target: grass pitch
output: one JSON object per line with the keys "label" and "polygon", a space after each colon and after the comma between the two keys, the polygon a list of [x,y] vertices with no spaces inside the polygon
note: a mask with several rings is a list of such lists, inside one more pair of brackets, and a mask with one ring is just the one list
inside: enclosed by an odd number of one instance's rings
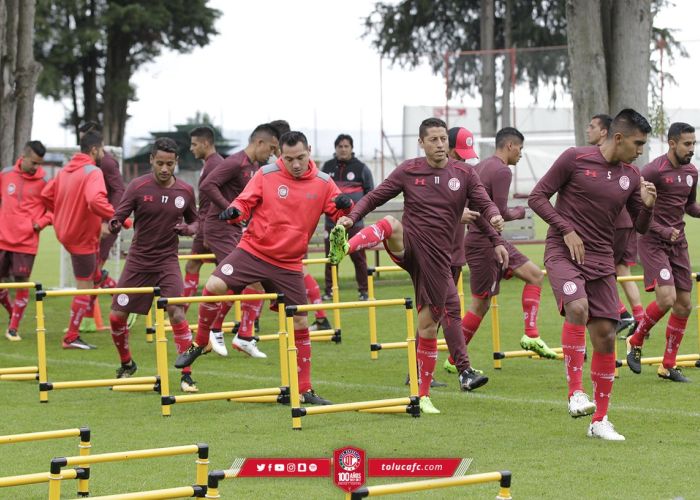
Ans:
{"label": "grass pitch", "polygon": [[[470,473],[507,469],[513,471],[513,498],[700,498],[700,482],[696,470],[700,417],[699,398],[700,370],[686,369],[692,384],[674,384],[657,378],[654,367],[645,366],[640,376],[623,367],[616,382],[609,417],[628,441],[613,443],[586,438],[588,419],[573,420],[567,415],[565,371],[560,361],[504,360],[502,370],[492,369],[490,319],[486,319],[470,347],[471,361],[491,378],[488,384],[473,393],[459,392],[456,376],[446,374],[441,367],[447,353],[440,353],[436,377],[450,385],[433,391],[432,399],[443,414],[415,419],[405,415],[338,414],[303,417],[303,431],[292,431],[288,406],[232,403],[221,401],[173,406],[171,418],[160,417],[159,397],[154,393],[115,393],[102,388],[52,391],[49,404],[39,404],[35,382],[0,382],[0,435],[89,425],[93,432],[93,453],[207,442],[210,446],[211,468],[228,468],[236,457],[330,457],[335,448],[352,445],[365,449],[369,457],[473,457]],[[370,361],[366,310],[343,311],[343,344],[313,343],[313,381],[318,392],[336,403],[405,396],[406,351],[382,351],[377,361]],[[100,348],[89,352],[61,350],[60,339],[68,320],[69,299],[46,299],[49,376],[51,381],[113,377],[119,361],[108,332],[85,335]],[[194,456],[93,465],[90,483],[93,496],[185,485],[194,483]],[[261,343],[269,358],[257,361],[231,351],[228,359],[209,354],[194,365],[194,376],[203,392],[276,386],[279,382],[276,343]],[[343,498],[330,479],[261,479],[230,479],[221,484],[222,498]],[[0,476],[47,471],[51,457],[77,454],[77,438],[2,446]],[[503,350],[517,349],[522,327],[520,300],[521,282],[504,281],[499,299]],[[32,300],[22,325],[23,342],[2,342],[0,367],[35,364],[34,305]],[[539,321],[540,332],[551,347],[560,345],[561,320],[548,285],[544,285]],[[155,374],[154,344],[145,343],[141,320],[131,333],[131,344],[139,369],[137,376]],[[379,341],[404,340],[403,309],[380,309],[378,323]],[[411,498],[495,498],[496,484],[415,493]],[[44,237],[34,279],[50,283],[57,272],[56,249],[48,232]],[[409,282],[394,274],[382,278],[377,288],[377,298],[397,298],[413,295]],[[46,499],[47,485],[0,489],[0,498]],[[700,222],[689,219],[687,228],[694,270],[700,270]],[[662,355],[666,319],[654,329],[643,354]],[[692,313],[681,353],[698,352],[697,312]],[[343,262],[341,296],[351,301],[356,297],[350,262]],[[263,332],[273,332],[277,318],[265,309],[262,320]],[[537,263],[542,263],[542,245],[520,247]],[[62,498],[75,498],[75,484],[66,480]],[[177,394],[178,369],[170,369],[171,390]],[[583,385],[591,391],[587,364]],[[624,342],[618,341],[618,358],[623,357]],[[171,365],[176,352],[171,342],[169,351]],[[654,296],[642,293],[645,305]],[[105,317],[109,306],[103,299],[102,306]],[[369,485],[387,481],[369,478]],[[203,268],[202,283],[209,272]]]}

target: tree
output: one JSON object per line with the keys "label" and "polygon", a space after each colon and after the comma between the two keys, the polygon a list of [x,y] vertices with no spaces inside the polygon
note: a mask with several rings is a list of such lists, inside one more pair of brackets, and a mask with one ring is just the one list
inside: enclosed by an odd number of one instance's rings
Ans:
{"label": "tree", "polygon": [[70,100],[70,106],[64,125],[74,129],[77,137],[77,126],[84,120],[99,120],[103,122],[105,139],[108,144],[121,145],[128,116],[128,104],[135,99],[136,90],[130,82],[132,75],[144,64],[151,61],[165,49],[185,53],[208,44],[213,36],[217,34],[214,24],[221,12],[207,6],[209,0],[150,0],[146,2],[135,0],[38,0],[35,52],[38,60],[47,68],[39,82],[39,91],[42,95],[60,101]]}
{"label": "tree", "polygon": [[0,0],[0,161],[3,166],[11,164],[20,153],[25,143],[30,140],[32,124],[33,106],[38,77],[42,67],[34,60],[32,47],[34,34],[35,0]]}
{"label": "tree", "polygon": [[[436,3],[423,0],[403,0],[397,4],[377,3],[373,12],[364,20],[366,36],[370,36],[374,46],[382,56],[402,66],[415,67],[426,59],[436,74],[443,74],[445,70],[446,53],[452,94],[463,92],[473,96],[478,93],[482,96],[481,135],[495,135],[497,119],[497,81],[496,60],[501,59],[501,116],[509,116],[501,121],[509,124],[511,66],[506,57],[487,54],[477,57],[456,55],[461,51],[473,51],[516,47],[521,48],[562,45],[566,43],[566,25],[564,17],[564,0],[444,0]],[[551,56],[529,57],[516,67],[515,81],[528,84],[533,91],[543,85],[564,86],[567,78],[566,54],[562,52]]]}

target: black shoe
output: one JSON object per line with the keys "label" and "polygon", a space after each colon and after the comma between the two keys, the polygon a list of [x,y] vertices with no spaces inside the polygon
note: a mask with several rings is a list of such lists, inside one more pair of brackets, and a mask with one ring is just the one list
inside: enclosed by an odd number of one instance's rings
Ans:
{"label": "black shoe", "polygon": [[120,367],[116,371],[116,379],[126,378],[130,378],[137,370],[137,364],[132,360],[128,363],[122,363]]}
{"label": "black shoe", "polygon": [[628,350],[626,358],[629,367],[632,372],[636,374],[640,374],[642,370],[641,360],[642,356],[642,352],[641,347],[631,345],[628,339],[626,340]]}
{"label": "black shoe", "polygon": [[[432,379],[430,387],[433,388],[447,387],[448,384],[443,382],[438,381],[434,378]],[[406,375],[405,385],[409,385],[410,383],[410,375]]]}
{"label": "black shoe", "polygon": [[459,376],[460,387],[464,391],[471,391],[480,387],[484,385],[488,382],[488,377],[482,374],[481,374],[470,368],[470,369],[463,371]]}
{"label": "black shoe", "polygon": [[669,380],[676,382],[687,383],[691,380],[683,375],[681,369],[677,367],[669,368],[668,369],[660,365],[657,371],[657,375],[661,378]]}
{"label": "black shoe", "polygon": [[367,301],[369,297],[367,292],[359,292],[358,297],[359,301]]}
{"label": "black shoe", "polygon": [[617,323],[616,329],[616,333],[618,333],[623,330],[627,329],[632,325],[636,322],[635,321],[634,318],[630,316],[630,317],[621,318]]}
{"label": "black shoe", "polygon": [[196,385],[196,381],[193,380],[190,373],[181,373],[181,385],[180,387],[182,392],[191,393],[195,393],[199,391]]}
{"label": "black shoe", "polygon": [[309,331],[327,330],[331,330],[332,328],[331,324],[330,323],[326,317],[318,319],[309,327]]}
{"label": "black shoe", "polygon": [[259,319],[255,319],[254,324],[254,331],[255,333],[259,333],[260,332]]}
{"label": "black shoe", "polygon": [[332,405],[333,403],[326,399],[319,396],[313,389],[309,389],[309,390],[302,394],[300,394],[300,402],[305,404],[320,405]]}
{"label": "black shoe", "polygon": [[175,362],[175,367],[180,369],[191,365],[199,356],[203,354],[204,348],[203,346],[198,346],[193,343],[185,352],[179,354]]}
{"label": "black shoe", "polygon": [[619,329],[620,323],[619,321],[616,329],[616,333],[619,333],[618,339],[623,340],[631,336],[635,333],[638,323],[636,320],[631,320],[633,321],[626,326]]}
{"label": "black shoe", "polygon": [[332,293],[326,293],[321,296],[322,300],[328,302],[333,300],[333,298]]}

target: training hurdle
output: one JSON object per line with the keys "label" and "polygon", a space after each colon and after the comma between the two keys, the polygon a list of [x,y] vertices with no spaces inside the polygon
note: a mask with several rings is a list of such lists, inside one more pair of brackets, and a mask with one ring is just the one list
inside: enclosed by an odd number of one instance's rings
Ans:
{"label": "training hurdle", "polygon": [[[39,399],[41,403],[48,403],[48,392],[52,390],[126,386],[140,386],[137,390],[142,390],[147,384],[154,392],[160,392],[160,380],[158,376],[85,380],[53,382],[48,382],[48,374],[46,348],[46,333],[44,307],[44,300],[48,297],[70,297],[78,295],[88,295],[93,296],[123,294],[150,294],[159,295],[159,287],[141,287],[133,288],[94,289],[76,290],[36,290],[36,322],[39,381]],[[167,366],[167,340],[164,335],[156,344],[156,352],[158,371],[162,372],[161,366]]]}
{"label": "training hurdle", "polygon": [[413,319],[413,303],[411,298],[349,302],[330,304],[287,305],[285,309],[287,325],[287,331],[294,331],[293,317],[296,312],[309,312],[324,308],[350,309],[355,308],[385,307],[403,305],[406,311],[407,352],[410,393],[409,397],[369,401],[353,402],[311,407],[301,407],[299,391],[296,354],[297,349],[293,342],[288,344],[288,359],[287,363],[289,372],[292,425],[293,430],[302,430],[301,417],[312,415],[353,411],[372,413],[407,413],[415,417],[420,417],[417,375],[414,326]]}
{"label": "training hurdle", "polygon": [[[80,437],[78,448],[80,457],[84,457],[89,455],[91,446],[91,433],[88,427],[28,433],[0,436],[0,445],[5,444],[28,442],[75,437]],[[14,476],[0,477],[0,487],[8,487],[44,483],[48,483],[50,474],[47,472],[18,475]],[[89,495],[89,475],[81,465],[77,468],[67,472],[65,479],[79,479],[78,484],[78,496],[85,497]]]}
{"label": "training hurdle", "polygon": [[357,500],[368,497],[380,496],[429,490],[486,483],[491,482],[500,482],[500,488],[495,500],[508,500],[513,499],[510,492],[512,472],[506,471],[500,471],[454,477],[423,480],[363,487],[345,495],[346,500]]}
{"label": "training hurdle", "polygon": [[285,328],[284,298],[283,294],[269,293],[263,294],[204,296],[173,298],[160,298],[157,302],[155,325],[158,337],[165,337],[165,310],[168,305],[195,303],[256,300],[275,300],[279,303],[278,318],[279,333],[278,338],[280,354],[280,370],[281,386],[269,388],[181,395],[174,396],[170,395],[168,382],[167,361],[159,367],[159,371],[161,386],[161,409],[163,417],[171,414],[170,407],[177,403],[191,403],[204,401],[225,400],[253,403],[280,403],[285,404],[289,402],[289,379],[287,361],[287,348],[288,338]]}
{"label": "training hurdle", "polygon": [[[677,361],[676,365],[682,367],[696,367],[700,368],[700,273],[692,273],[691,276],[696,282],[696,304],[694,307],[696,314],[698,346],[698,353],[684,354],[680,354],[676,357]],[[656,356],[654,357],[644,357],[640,360],[642,365],[660,365],[663,360],[663,356]],[[617,277],[618,282],[631,281],[643,281],[643,276],[640,275]],[[627,366],[627,359],[618,359],[616,362],[616,368]]]}
{"label": "training hurdle", "polygon": [[[133,460],[174,456],[193,454],[197,454],[196,465],[196,484],[202,489],[206,489],[209,461],[209,448],[207,444],[200,444],[177,446],[162,448],[147,449],[108,453],[85,456],[59,457],[53,458],[50,463],[48,500],[61,500],[61,485],[67,471],[63,471],[63,467],[77,466],[85,470],[89,478],[91,465],[101,463],[119,462]],[[140,492],[130,498],[179,498],[171,496],[150,497],[143,495],[144,492]],[[116,495],[111,498],[123,498],[122,495]]]}
{"label": "training hurdle", "polygon": [[[0,381],[17,381],[38,380],[39,368],[38,366],[22,366],[18,367],[8,367],[0,368]],[[8,290],[29,288],[37,291],[42,289],[42,285],[40,283],[30,282],[10,282],[6,283],[0,283],[0,289]]]}
{"label": "training hurdle", "polygon": [[[336,343],[342,342],[341,323],[341,319],[339,310],[333,310],[333,319],[335,328],[310,332],[310,337],[312,341],[330,341]],[[332,291],[333,303],[340,302],[337,265],[331,265],[332,281]],[[204,254],[178,255],[178,260],[193,260],[214,261],[216,257],[214,253]],[[236,301],[234,304],[234,314],[235,322],[227,322],[223,323],[222,328],[234,328],[241,318],[240,302]],[[302,260],[303,265],[323,264],[323,265],[331,263],[328,258],[307,258]],[[256,335],[255,338],[258,342],[279,340],[277,334],[266,334],[262,335]]]}
{"label": "training hurdle", "polygon": [[97,500],[159,500],[196,497],[199,498],[204,498],[206,493],[207,488],[197,485],[191,486],[170,488],[166,489],[153,490],[130,493],[125,493],[112,495],[92,497]]}

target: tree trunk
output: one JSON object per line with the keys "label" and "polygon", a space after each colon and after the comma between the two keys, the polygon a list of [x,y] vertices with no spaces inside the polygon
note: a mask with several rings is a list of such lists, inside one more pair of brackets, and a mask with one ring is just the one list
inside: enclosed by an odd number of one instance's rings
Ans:
{"label": "tree trunk", "polygon": [[14,135],[16,115],[15,77],[16,68],[19,0],[1,0],[4,5],[4,30],[0,52],[0,70],[1,74],[0,85],[0,160],[3,167],[11,164],[15,161],[14,140]]}
{"label": "tree trunk", "polygon": [[14,148],[15,156],[19,155],[23,148],[25,143],[31,139],[33,109],[38,79],[41,71],[41,65],[35,61],[33,52],[34,34],[34,23],[36,7],[36,0],[23,0],[20,2],[17,47],[16,94],[16,119],[14,137]]}
{"label": "tree trunk", "polygon": [[[482,104],[480,114],[480,135],[483,137],[494,137],[496,132],[496,122],[497,116],[495,103],[496,97],[495,58],[494,54],[483,54],[481,58],[482,65],[481,88]],[[482,0],[481,5],[480,30],[480,36],[481,50],[494,50],[495,14],[495,0]],[[490,156],[493,151],[493,147],[482,145],[480,153],[482,157]]]}
{"label": "tree trunk", "polygon": [[[88,121],[99,121],[99,112],[97,100],[98,91],[97,86],[98,52],[96,47],[93,44],[81,59],[83,82],[83,120]],[[96,24],[97,8],[94,0],[90,0],[89,5],[89,13],[83,21],[94,29],[97,29]]]}
{"label": "tree trunk", "polygon": [[115,28],[108,33],[107,42],[107,57],[105,69],[105,85],[103,99],[103,123],[105,144],[117,146],[122,146],[127,115],[127,108],[130,95],[132,90],[130,86],[129,81],[132,71],[129,57],[130,43],[128,35],[119,34]]}
{"label": "tree trunk", "polygon": [[[501,128],[511,126],[511,92],[513,71],[512,62],[512,53],[506,53],[503,60],[503,78],[501,108]],[[508,49],[512,48],[512,8],[513,0],[505,0],[504,34],[505,48]]]}
{"label": "tree trunk", "polygon": [[606,112],[609,108],[609,102],[607,90],[607,77],[604,54],[602,27],[600,23],[590,21],[600,19],[601,5],[599,0],[566,0],[566,14],[568,26],[568,50],[570,62],[570,77],[574,107],[576,145],[582,145],[586,143],[586,127],[591,117],[597,113]]}

